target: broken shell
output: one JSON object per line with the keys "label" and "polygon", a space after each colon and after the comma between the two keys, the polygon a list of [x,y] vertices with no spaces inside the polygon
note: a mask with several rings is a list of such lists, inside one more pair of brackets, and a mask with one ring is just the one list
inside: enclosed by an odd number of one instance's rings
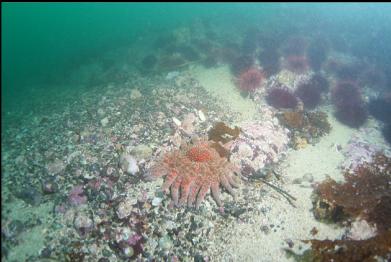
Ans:
{"label": "broken shell", "polygon": [[203,122],[207,119],[206,118],[204,114],[201,110],[198,110],[198,115],[201,121]]}
{"label": "broken shell", "polygon": [[171,118],[173,119],[173,121],[176,125],[176,126],[180,127],[181,125],[181,121],[175,117]]}

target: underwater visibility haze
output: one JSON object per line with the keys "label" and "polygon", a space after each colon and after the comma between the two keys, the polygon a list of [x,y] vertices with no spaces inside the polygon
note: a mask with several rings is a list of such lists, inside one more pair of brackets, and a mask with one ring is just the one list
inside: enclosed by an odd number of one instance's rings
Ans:
{"label": "underwater visibility haze", "polygon": [[391,261],[391,78],[391,3],[169,3],[2,3],[2,39],[1,224],[1,256],[4,261],[356,261]]}

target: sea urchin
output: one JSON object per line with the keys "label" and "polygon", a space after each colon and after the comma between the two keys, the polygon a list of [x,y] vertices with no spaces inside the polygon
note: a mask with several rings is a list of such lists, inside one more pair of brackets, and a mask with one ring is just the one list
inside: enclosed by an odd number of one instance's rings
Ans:
{"label": "sea urchin", "polygon": [[238,81],[238,85],[241,91],[250,92],[254,92],[261,84],[264,78],[263,72],[255,68],[251,68],[241,73],[241,74]]}

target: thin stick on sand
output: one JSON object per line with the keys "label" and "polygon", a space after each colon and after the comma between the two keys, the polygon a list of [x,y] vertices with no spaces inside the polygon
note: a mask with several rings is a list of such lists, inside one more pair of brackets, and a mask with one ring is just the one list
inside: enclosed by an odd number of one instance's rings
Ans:
{"label": "thin stick on sand", "polygon": [[258,180],[269,186],[275,190],[283,196],[292,206],[296,208],[295,204],[291,201],[293,200],[297,200],[297,198],[296,198],[284,190],[271,183],[267,181],[263,178],[260,176],[255,175],[255,176],[250,178],[253,180]]}

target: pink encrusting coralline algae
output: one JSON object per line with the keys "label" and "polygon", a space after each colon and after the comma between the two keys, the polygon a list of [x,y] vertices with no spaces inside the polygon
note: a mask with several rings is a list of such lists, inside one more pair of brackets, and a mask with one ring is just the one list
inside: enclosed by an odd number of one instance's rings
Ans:
{"label": "pink encrusting coralline algae", "polygon": [[78,186],[73,187],[71,191],[69,193],[68,199],[70,203],[71,204],[75,206],[81,205],[86,203],[87,202],[87,198],[84,194],[83,186],[82,185],[78,185]]}
{"label": "pink encrusting coralline algae", "polygon": [[241,170],[241,174],[245,176],[249,176],[263,168],[268,164],[274,163],[278,162],[288,149],[289,137],[288,138],[289,131],[278,124],[278,121],[274,118],[263,121],[246,122],[240,125],[241,127],[241,133],[237,139],[232,144],[230,148],[231,155],[230,158],[230,162],[235,166]]}
{"label": "pink encrusting coralline algae", "polygon": [[380,152],[384,153],[386,156],[391,157],[391,151],[385,148],[384,144],[380,144],[380,142],[373,141],[369,141],[370,138],[380,136],[376,134],[376,130],[372,128],[361,128],[349,141],[343,152],[345,159],[341,165],[342,169],[352,173],[360,166],[363,164],[372,162],[375,155]]}

